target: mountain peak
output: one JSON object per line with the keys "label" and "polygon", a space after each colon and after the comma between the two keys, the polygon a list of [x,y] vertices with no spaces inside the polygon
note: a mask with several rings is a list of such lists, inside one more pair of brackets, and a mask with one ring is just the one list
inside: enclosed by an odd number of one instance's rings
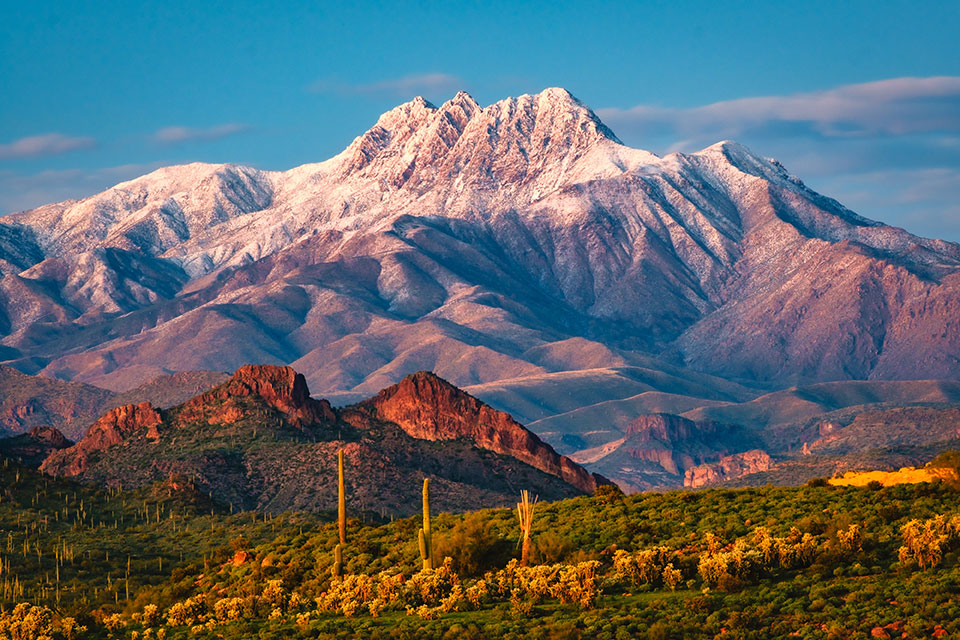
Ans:
{"label": "mountain peak", "polygon": [[616,136],[587,105],[582,102],[566,89],[559,87],[549,87],[537,94],[525,94],[515,98],[511,97],[500,101],[486,108],[483,112],[492,111],[502,113],[518,112],[538,125],[542,129],[551,129],[558,133],[567,134],[559,139],[571,142],[577,137],[568,135],[578,130],[587,136],[580,142],[593,142],[604,139],[622,144]]}
{"label": "mountain peak", "polygon": [[230,379],[221,385],[188,401],[184,407],[192,414],[206,414],[210,408],[230,399],[252,396],[260,399],[270,407],[280,412],[291,426],[302,429],[311,425],[329,424],[335,421],[335,416],[329,403],[324,400],[316,400],[311,397],[304,376],[288,366],[262,365],[245,365],[237,370]]}
{"label": "mountain peak", "polygon": [[437,110],[436,106],[421,96],[417,96],[411,100],[400,104],[393,108],[383,113],[378,119],[376,125],[388,130],[393,130],[398,126],[414,124],[423,120],[428,117]]}
{"label": "mountain peak", "polygon": [[621,144],[611,130],[586,106],[564,88],[549,88],[536,95],[527,94],[502,100],[483,108],[468,93],[461,91],[438,107],[418,97],[383,114],[373,127],[353,142],[346,152],[340,176],[360,175],[378,178],[378,184],[395,188],[407,188],[422,192],[437,187],[445,189],[457,181],[487,187],[493,184],[528,186],[540,192],[542,188],[533,184],[539,181],[553,186],[583,158],[602,145]]}
{"label": "mountain peak", "polygon": [[581,103],[573,96],[573,94],[566,89],[561,87],[548,87],[540,92],[538,95],[541,99],[567,101],[573,101],[579,104]]}
{"label": "mountain peak", "polygon": [[481,108],[474,98],[468,93],[466,91],[460,90],[455,96],[441,105],[440,109],[444,109],[454,107],[458,107],[466,109],[472,112],[480,109]]}
{"label": "mountain peak", "polygon": [[567,457],[558,455],[550,446],[507,414],[494,409],[431,372],[421,371],[407,376],[398,383],[381,391],[378,395],[362,404],[373,409],[379,419],[395,423],[413,437],[430,441],[467,439],[475,443],[478,447],[514,457],[542,471],[561,478],[585,492],[592,493],[598,483],[597,479]]}
{"label": "mountain peak", "polygon": [[90,426],[82,440],[68,448],[63,448],[55,452],[46,459],[41,467],[43,472],[56,476],[64,475],[71,476],[80,474],[87,468],[89,456],[131,439],[139,439],[158,440],[164,416],[148,402],[137,404],[129,404],[111,409]]}
{"label": "mountain peak", "polygon": [[564,88],[560,87],[549,87],[535,95],[538,104],[542,109],[546,106],[554,106],[565,110],[583,112],[599,123],[599,119],[595,114],[592,109],[575,97],[571,92]]}
{"label": "mountain peak", "polygon": [[727,140],[700,152],[662,158],[617,144],[612,133],[567,90],[552,88],[481,107],[464,91],[437,106],[417,98],[386,113],[344,152],[326,162],[281,173],[199,165],[163,172],[85,201],[46,207],[0,220],[2,354],[17,365],[55,377],[115,383],[140,371],[235,368],[250,359],[298,362],[318,390],[331,393],[372,391],[371,383],[415,363],[444,371],[456,383],[481,384],[548,371],[580,370],[587,358],[563,346],[546,366],[539,346],[576,339],[595,341],[610,352],[592,363],[621,362],[621,352],[647,352],[708,372],[773,383],[854,377],[957,377],[960,339],[952,323],[960,298],[960,245],[923,239],[858,217],[842,205],[807,188],[778,164]]}

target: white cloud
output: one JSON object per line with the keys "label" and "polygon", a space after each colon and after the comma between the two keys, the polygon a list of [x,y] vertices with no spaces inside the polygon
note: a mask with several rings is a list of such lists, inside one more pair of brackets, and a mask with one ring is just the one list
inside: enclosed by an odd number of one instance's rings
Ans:
{"label": "white cloud", "polygon": [[904,77],[866,83],[847,85],[827,90],[782,96],[748,97],[689,108],[668,108],[649,105],[639,105],[626,109],[611,108],[597,110],[598,115],[615,130],[622,129],[629,133],[670,131],[678,138],[721,138],[741,136],[764,131],[795,135],[807,133],[827,137],[845,137],[913,134],[939,131],[960,132],[960,77],[942,76],[925,78]]}
{"label": "white cloud", "polygon": [[398,78],[390,79],[368,84],[349,84],[331,80],[321,81],[310,86],[309,90],[316,93],[365,94],[380,94],[403,98],[412,97],[423,94],[443,94],[452,93],[463,87],[463,82],[459,77],[444,73],[432,72],[408,75]]}
{"label": "white cloud", "polygon": [[776,158],[813,189],[837,199],[864,216],[907,228],[910,232],[960,241],[960,221],[956,204],[960,199],[960,76],[942,76],[925,78],[905,77],[782,96],[748,97],[682,109],[644,104],[625,109],[600,109],[596,113],[628,144],[661,153],[695,151],[724,139],[735,139],[762,155]]}
{"label": "white cloud", "polygon": [[58,133],[48,133],[41,135],[21,138],[7,144],[0,144],[0,160],[60,155],[68,152],[93,148],[97,143],[92,137],[73,137]]}
{"label": "white cloud", "polygon": [[164,144],[177,144],[191,142],[210,142],[219,140],[223,138],[245,132],[251,128],[247,125],[236,123],[230,123],[206,128],[192,128],[181,126],[172,126],[161,129],[155,132],[152,137],[154,141]]}

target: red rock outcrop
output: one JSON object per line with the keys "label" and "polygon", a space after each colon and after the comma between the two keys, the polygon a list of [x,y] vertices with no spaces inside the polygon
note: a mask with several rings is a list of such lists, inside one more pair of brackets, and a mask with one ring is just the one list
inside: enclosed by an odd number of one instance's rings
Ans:
{"label": "red rock outcrop", "polygon": [[33,440],[50,446],[54,448],[67,448],[73,443],[65,437],[64,434],[54,427],[46,426],[38,426],[30,430],[27,435]]}
{"label": "red rock outcrop", "polygon": [[406,377],[399,383],[383,390],[376,396],[362,404],[374,408],[379,419],[395,423],[414,438],[436,441],[441,440],[467,439],[475,443],[478,447],[514,457],[542,471],[559,477],[584,492],[593,493],[598,483],[598,478],[567,457],[559,455],[536,435],[517,422],[508,414],[494,409],[432,373],[422,371]]}
{"label": "red rock outcrop", "polygon": [[756,449],[720,458],[718,462],[699,465],[686,470],[684,480],[684,487],[696,488],[738,478],[753,473],[769,470],[773,465],[771,458],[764,450]]}
{"label": "red rock outcrop", "polygon": [[[287,367],[244,367],[224,384],[181,405],[159,411],[147,403],[120,407],[101,417],[79,444],[47,457],[42,471],[101,486],[148,487],[155,497],[190,501],[203,511],[217,503],[273,512],[326,509],[336,497],[335,477],[338,449],[345,452],[351,509],[382,509],[401,516],[417,513],[421,506],[420,483],[428,476],[435,485],[438,508],[446,511],[516,504],[518,488],[527,487],[548,501],[590,493],[602,480],[561,456],[505,414],[495,411],[434,376],[422,373],[368,402],[334,413],[328,403],[311,399],[303,379]],[[271,431],[282,441],[282,455],[264,455],[256,429]],[[378,399],[383,414],[392,416],[420,438],[383,419],[372,405]],[[423,440],[457,439],[439,446]],[[291,429],[290,423],[302,425],[304,432]],[[348,441],[338,438],[339,425]],[[237,420],[223,427],[223,421]]]}
{"label": "red rock outcrop", "polygon": [[87,467],[88,456],[92,453],[105,450],[126,440],[133,438],[144,438],[155,440],[159,438],[159,429],[163,420],[161,414],[148,401],[136,405],[130,404],[112,409],[105,414],[90,427],[82,440],[71,447],[53,453],[41,464],[41,470],[46,473],[59,476],[75,476],[83,472]]}
{"label": "red rock outcrop", "polygon": [[93,448],[103,449],[119,443],[135,434],[154,440],[159,437],[158,427],[162,421],[162,415],[148,402],[143,402],[135,405],[131,404],[112,409],[91,426],[83,440]]}
{"label": "red rock outcrop", "polygon": [[[235,402],[237,398],[253,396],[282,414],[287,424],[301,430],[313,425],[334,423],[336,417],[328,401],[311,399],[304,377],[289,367],[262,365],[248,365],[238,369],[227,382],[193,398],[181,406],[166,426],[172,430],[186,423],[203,422],[210,424],[232,423],[247,415],[248,408]],[[92,425],[82,440],[72,447],[52,454],[41,466],[42,471],[55,475],[77,476],[87,469],[88,456],[95,451],[101,451],[132,438],[157,439],[165,418],[148,401],[136,405],[130,404],[110,410]]]}
{"label": "red rock outcrop", "polygon": [[[246,365],[237,370],[229,380],[221,385],[188,401],[179,418],[184,421],[203,419],[211,423],[228,423],[240,418],[244,413],[236,407],[221,406],[223,401],[238,397],[257,396],[269,406],[283,414],[288,424],[300,429],[313,425],[335,422],[335,415],[328,401],[311,398],[304,376],[289,367],[268,365]],[[211,406],[219,407],[211,413]]]}

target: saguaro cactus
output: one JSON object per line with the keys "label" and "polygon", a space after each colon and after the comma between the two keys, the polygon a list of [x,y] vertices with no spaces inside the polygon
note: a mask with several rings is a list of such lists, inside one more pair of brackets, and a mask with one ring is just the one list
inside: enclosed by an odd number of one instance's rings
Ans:
{"label": "saguaro cactus", "polygon": [[423,570],[432,570],[433,566],[432,557],[432,540],[430,522],[429,487],[429,478],[424,479],[422,494],[423,506],[423,527],[419,532],[418,539],[423,565]]}
{"label": "saguaro cactus", "polygon": [[339,535],[340,545],[345,545],[346,541],[346,516],[345,493],[344,470],[344,454],[342,448],[338,452],[338,513]]}
{"label": "saguaro cactus", "polygon": [[530,500],[528,490],[521,490],[521,501],[517,506],[521,532],[521,565],[525,566],[529,563],[530,555],[532,521],[536,499]]}
{"label": "saguaro cactus", "polygon": [[334,562],[331,571],[333,577],[337,578],[341,577],[342,573],[342,548],[340,544],[337,544],[334,550]]}

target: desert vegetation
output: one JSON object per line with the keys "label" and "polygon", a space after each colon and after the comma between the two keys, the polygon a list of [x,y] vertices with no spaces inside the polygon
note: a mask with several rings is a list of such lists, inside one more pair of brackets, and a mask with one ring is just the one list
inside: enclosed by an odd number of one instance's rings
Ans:
{"label": "desert vegetation", "polygon": [[535,638],[734,637],[939,637],[960,632],[960,511],[955,487],[943,482],[877,487],[836,487],[817,482],[805,487],[694,491],[626,496],[610,486],[593,496],[546,503],[519,495],[518,509],[491,509],[462,514],[431,514],[429,479],[423,483],[423,513],[416,517],[364,523],[350,511],[350,494],[329,513],[263,515],[213,503],[185,478],[173,478],[144,489],[98,491],[38,474],[8,461],[1,468],[4,492],[0,498],[0,638],[177,640],[226,638],[473,637]]}

